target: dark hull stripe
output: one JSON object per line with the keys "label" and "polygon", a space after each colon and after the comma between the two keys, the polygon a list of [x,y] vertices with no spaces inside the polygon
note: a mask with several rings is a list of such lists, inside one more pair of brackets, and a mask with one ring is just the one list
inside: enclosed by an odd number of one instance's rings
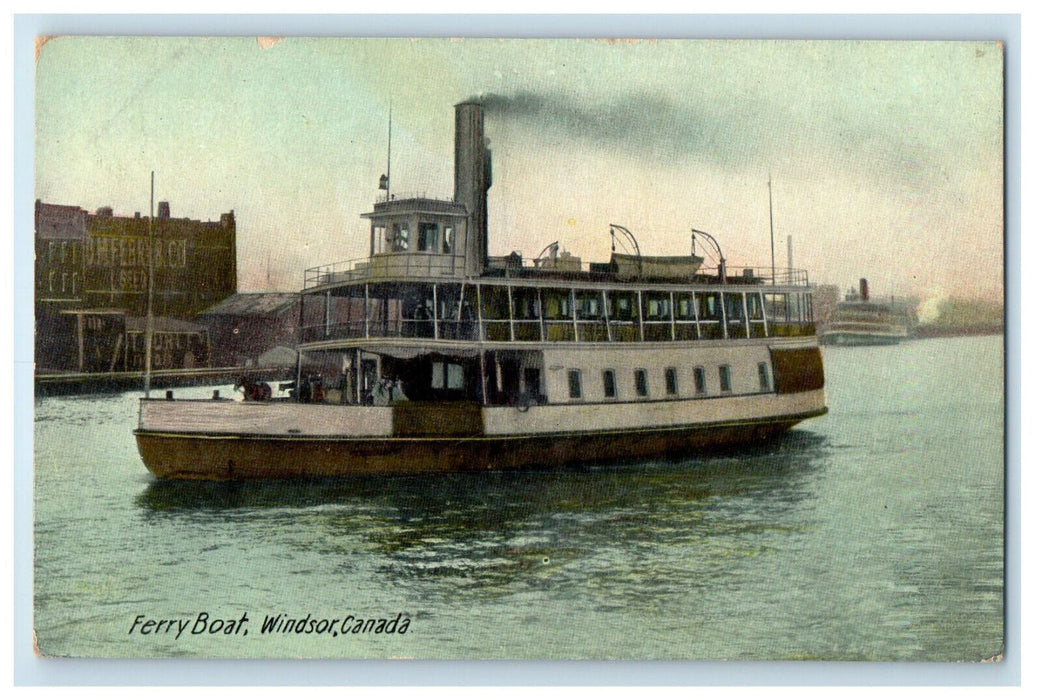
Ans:
{"label": "dark hull stripe", "polygon": [[459,436],[373,436],[306,435],[296,434],[277,435],[258,433],[221,433],[201,431],[186,432],[136,429],[133,434],[140,436],[213,440],[260,440],[280,442],[325,442],[349,444],[371,442],[454,442],[523,441],[537,439],[576,438],[602,436],[620,436],[664,432],[675,432],[758,425],[783,421],[797,422],[824,415],[829,411],[826,407],[809,412],[755,419],[665,426],[630,428],[615,430],[596,430],[564,431],[499,435]]}
{"label": "dark hull stripe", "polygon": [[139,430],[135,432],[140,454],[147,467],[159,478],[224,480],[310,478],[381,474],[386,475],[517,469],[552,465],[630,460],[668,454],[682,456],[688,452],[737,445],[755,445],[775,437],[802,420],[826,413],[825,408],[808,413],[744,421],[612,431],[563,432],[554,434],[466,437],[354,438],[330,437],[188,434]]}

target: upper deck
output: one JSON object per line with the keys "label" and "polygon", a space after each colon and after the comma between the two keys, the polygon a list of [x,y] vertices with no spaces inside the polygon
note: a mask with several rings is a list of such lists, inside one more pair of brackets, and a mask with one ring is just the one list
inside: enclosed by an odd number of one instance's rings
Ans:
{"label": "upper deck", "polygon": [[[665,286],[765,285],[792,288],[809,287],[807,270],[798,269],[740,266],[723,275],[719,271],[692,266],[678,273],[665,268],[661,258],[649,257],[635,263],[625,256],[615,256],[607,263],[589,263],[585,265],[576,257],[526,259],[516,253],[506,256],[488,258],[488,266],[479,279],[490,283],[497,279],[541,285],[564,281],[573,284],[596,287],[638,283]],[[349,260],[308,268],[305,272],[303,294],[323,293],[341,286],[367,282],[387,282],[417,280],[433,282],[453,278],[465,279],[461,256],[431,251],[418,253],[398,252],[376,254],[369,258]],[[683,260],[679,255],[664,260]]]}
{"label": "upper deck", "polygon": [[373,275],[372,266],[347,278],[311,286],[302,296],[304,317],[313,321],[301,325],[301,346],[334,347],[345,341],[392,339],[511,343],[580,343],[653,342],[805,336],[814,334],[812,293],[803,270],[775,270],[775,282],[796,280],[796,284],[774,284],[747,267],[741,275],[721,278],[699,275],[689,281],[620,280],[610,273],[579,270],[556,272],[522,267],[471,279],[447,280],[434,276],[402,278]]}

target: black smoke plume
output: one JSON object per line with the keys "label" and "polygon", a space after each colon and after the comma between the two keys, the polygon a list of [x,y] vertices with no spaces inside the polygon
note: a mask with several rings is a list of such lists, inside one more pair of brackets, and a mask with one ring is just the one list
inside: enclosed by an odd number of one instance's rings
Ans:
{"label": "black smoke plume", "polygon": [[545,133],[553,133],[611,148],[625,148],[643,152],[653,151],[665,155],[697,155],[720,154],[723,141],[732,138],[723,120],[711,116],[708,112],[681,106],[669,98],[650,94],[619,95],[596,103],[558,94],[521,91],[510,95],[487,93],[474,96],[465,101],[483,105],[488,117],[495,122],[510,122],[527,125]]}

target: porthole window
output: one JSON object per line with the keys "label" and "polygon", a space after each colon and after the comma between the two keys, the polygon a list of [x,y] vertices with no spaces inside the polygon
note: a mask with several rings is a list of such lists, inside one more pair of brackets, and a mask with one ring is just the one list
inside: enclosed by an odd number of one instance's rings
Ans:
{"label": "porthole window", "polygon": [[758,369],[760,389],[763,392],[767,392],[771,391],[770,377],[768,371],[768,367],[766,362],[762,362],[758,364]]}
{"label": "porthole window", "polygon": [[695,391],[696,395],[702,396],[706,394],[706,379],[704,367],[699,366],[694,368],[694,375]]}
{"label": "porthole window", "polygon": [[603,370],[603,378],[604,396],[608,399],[613,399],[617,396],[614,370]]}
{"label": "porthole window", "polygon": [[719,368],[720,392],[724,393],[728,393],[732,391],[731,376],[731,370],[729,365],[720,365]]}
{"label": "porthole window", "polygon": [[666,394],[672,396],[678,395],[678,386],[676,368],[665,368],[665,380]]}
{"label": "porthole window", "polygon": [[634,374],[635,380],[635,390],[638,397],[647,397],[648,395],[647,377],[646,370],[642,369],[636,369]]}
{"label": "porthole window", "polygon": [[568,370],[569,399],[582,399],[582,382],[581,371],[577,369]]}

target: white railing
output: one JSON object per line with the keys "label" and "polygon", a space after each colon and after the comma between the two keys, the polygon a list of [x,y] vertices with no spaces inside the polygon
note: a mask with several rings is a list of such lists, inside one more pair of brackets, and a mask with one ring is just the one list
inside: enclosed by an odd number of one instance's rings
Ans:
{"label": "white railing", "polygon": [[[464,258],[458,255],[418,252],[379,253],[371,258],[348,260],[305,269],[304,291],[328,285],[389,278],[463,277]],[[500,256],[489,259],[488,271],[508,277],[522,276],[534,271],[564,276],[573,273],[611,276],[609,263],[594,263],[582,264],[579,258],[527,259],[517,256]],[[728,264],[726,284],[741,284],[807,287],[810,283],[805,269],[759,267]],[[696,278],[688,281],[698,283],[719,283],[719,273],[714,267],[700,269]],[[639,276],[627,282],[638,282],[645,278]]]}
{"label": "white railing", "polygon": [[362,281],[392,278],[458,277],[463,275],[464,260],[462,256],[432,253],[389,253],[378,254],[371,258],[345,261],[309,268],[305,272],[304,290],[330,285]]}

